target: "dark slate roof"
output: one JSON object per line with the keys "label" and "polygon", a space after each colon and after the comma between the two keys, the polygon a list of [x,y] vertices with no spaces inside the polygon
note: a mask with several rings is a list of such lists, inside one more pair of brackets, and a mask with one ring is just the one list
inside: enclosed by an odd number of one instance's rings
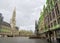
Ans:
{"label": "dark slate roof", "polygon": [[11,27],[10,24],[4,21],[3,20],[2,25],[4,25],[10,27]]}

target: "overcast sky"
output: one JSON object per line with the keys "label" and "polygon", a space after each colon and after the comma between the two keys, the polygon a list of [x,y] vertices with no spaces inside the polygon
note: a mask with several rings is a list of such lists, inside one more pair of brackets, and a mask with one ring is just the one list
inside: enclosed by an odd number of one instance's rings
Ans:
{"label": "overcast sky", "polygon": [[42,10],[44,3],[45,5],[46,0],[0,0],[0,13],[2,13],[4,17],[4,21],[9,22],[10,24],[11,15],[12,17],[14,7],[16,7],[16,25],[19,26],[20,30],[22,29],[29,30],[33,30],[34,31],[35,30],[34,26],[35,28],[34,23],[35,25],[35,20],[38,20],[40,15],[40,13]]}

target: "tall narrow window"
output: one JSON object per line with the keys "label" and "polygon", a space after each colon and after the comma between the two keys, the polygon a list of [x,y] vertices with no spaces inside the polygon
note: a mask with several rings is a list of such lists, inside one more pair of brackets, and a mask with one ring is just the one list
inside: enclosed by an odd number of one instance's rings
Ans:
{"label": "tall narrow window", "polygon": [[50,25],[48,25],[48,28],[50,28]]}
{"label": "tall narrow window", "polygon": [[54,26],[56,26],[56,19],[54,22]]}
{"label": "tall narrow window", "polygon": [[50,18],[50,22],[52,20],[51,13],[49,13]]}
{"label": "tall narrow window", "polygon": [[58,20],[58,24],[60,24],[60,17]]}
{"label": "tall narrow window", "polygon": [[51,13],[49,13],[49,21],[51,21],[52,20]]}
{"label": "tall narrow window", "polygon": [[47,16],[48,24],[49,22],[49,16]]}
{"label": "tall narrow window", "polygon": [[54,8],[52,11],[52,16],[54,20],[55,17]]}
{"label": "tall narrow window", "polygon": [[59,16],[60,14],[57,2],[55,6],[56,15]]}
{"label": "tall narrow window", "polygon": [[53,24],[51,22],[51,27],[53,27]]}

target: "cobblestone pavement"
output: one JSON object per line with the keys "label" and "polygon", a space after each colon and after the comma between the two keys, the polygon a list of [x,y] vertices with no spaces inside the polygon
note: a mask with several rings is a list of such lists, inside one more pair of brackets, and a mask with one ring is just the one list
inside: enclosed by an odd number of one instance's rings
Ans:
{"label": "cobblestone pavement", "polygon": [[[11,38],[0,38],[0,43],[50,43],[45,39],[29,39],[25,37],[13,37]],[[53,42],[51,43],[55,43],[57,42]]]}

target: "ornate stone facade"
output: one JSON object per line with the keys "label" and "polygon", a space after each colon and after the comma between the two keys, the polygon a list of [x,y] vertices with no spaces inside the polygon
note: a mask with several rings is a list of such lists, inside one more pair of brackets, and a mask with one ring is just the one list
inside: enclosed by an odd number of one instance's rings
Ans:
{"label": "ornate stone facade", "polygon": [[11,20],[11,28],[12,30],[16,30],[15,26],[16,28],[16,8],[14,8],[13,13]]}

